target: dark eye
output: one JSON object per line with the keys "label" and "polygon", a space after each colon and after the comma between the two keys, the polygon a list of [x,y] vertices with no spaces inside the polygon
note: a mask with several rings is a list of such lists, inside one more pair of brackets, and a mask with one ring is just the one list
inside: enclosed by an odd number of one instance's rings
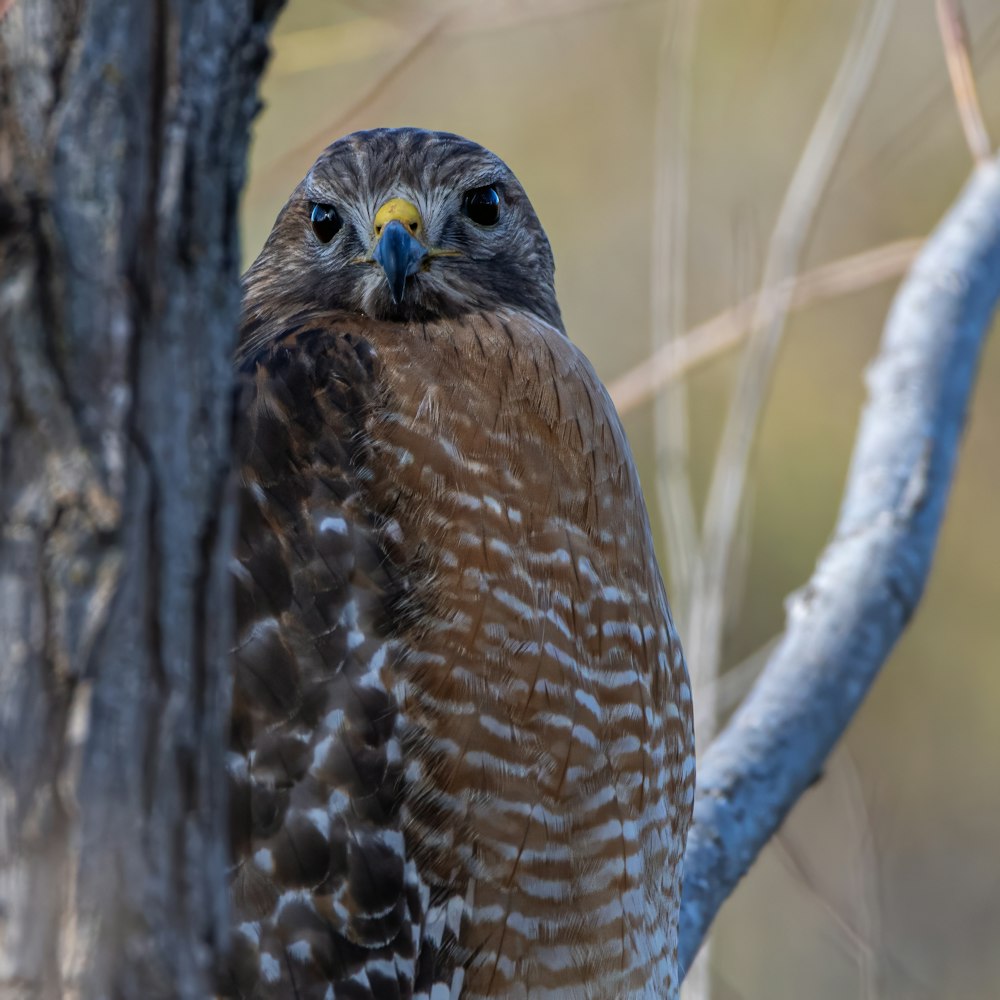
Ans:
{"label": "dark eye", "polygon": [[483,226],[493,226],[498,222],[500,213],[500,197],[495,187],[491,186],[485,186],[472,189],[465,193],[463,200],[463,212],[474,222]]}
{"label": "dark eye", "polygon": [[313,230],[317,238],[323,243],[328,243],[342,227],[342,221],[334,206],[312,203],[310,219]]}

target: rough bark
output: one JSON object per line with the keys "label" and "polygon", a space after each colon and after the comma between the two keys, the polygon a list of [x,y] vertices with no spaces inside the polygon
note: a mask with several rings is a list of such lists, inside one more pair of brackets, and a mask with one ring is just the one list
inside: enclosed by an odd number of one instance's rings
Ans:
{"label": "rough bark", "polygon": [[230,363],[239,303],[237,211],[267,32],[280,0],[17,0],[0,21],[0,996],[200,997],[226,922],[223,770],[230,608],[226,569],[234,527],[228,491],[231,416]]}

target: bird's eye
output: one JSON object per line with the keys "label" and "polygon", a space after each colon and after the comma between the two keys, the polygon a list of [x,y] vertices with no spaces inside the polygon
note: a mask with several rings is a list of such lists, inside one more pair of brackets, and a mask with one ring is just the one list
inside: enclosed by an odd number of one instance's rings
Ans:
{"label": "bird's eye", "polygon": [[492,186],[484,186],[469,190],[465,194],[463,200],[463,212],[474,222],[483,226],[493,226],[498,222],[500,213],[500,197],[496,188]]}
{"label": "bird's eye", "polygon": [[336,209],[330,205],[312,203],[310,218],[312,228],[317,238],[323,243],[329,243],[342,226],[342,221]]}

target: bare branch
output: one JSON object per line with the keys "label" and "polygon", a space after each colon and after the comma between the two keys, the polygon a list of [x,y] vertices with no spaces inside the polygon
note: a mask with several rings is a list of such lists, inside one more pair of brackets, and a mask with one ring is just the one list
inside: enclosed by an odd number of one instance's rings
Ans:
{"label": "bare branch", "polygon": [[968,33],[960,0],[937,0],[936,7],[939,28],[944,48],[951,85],[966,141],[974,161],[978,164],[988,160],[991,154],[991,145],[980,105],[972,67]]}
{"label": "bare branch", "polygon": [[880,353],[868,376],[870,400],[864,412],[836,531],[808,585],[789,601],[786,630],[755,688],[702,760],[693,827],[688,843],[681,928],[681,965],[689,966],[717,910],[808,785],[815,780],[913,612],[922,594],[949,490],[980,353],[1000,292],[1000,163],[996,159],[979,168],[914,265],[889,314]]}
{"label": "bare branch", "polygon": [[[751,325],[759,314],[763,297],[773,299],[779,290],[765,288],[695,327],[676,340],[664,345],[651,356],[610,383],[608,389],[620,414],[624,414],[642,405],[673,380],[739,346],[751,331]],[[914,261],[924,241],[918,238],[901,240],[833,261],[788,281],[791,291],[789,308],[794,311],[815,303],[866,289],[902,276]]]}

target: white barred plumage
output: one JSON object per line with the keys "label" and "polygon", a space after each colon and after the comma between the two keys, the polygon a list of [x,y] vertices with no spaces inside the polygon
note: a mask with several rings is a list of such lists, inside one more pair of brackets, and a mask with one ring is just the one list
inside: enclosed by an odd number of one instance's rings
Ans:
{"label": "white barred plumage", "polygon": [[673,998],[681,866],[694,782],[690,690],[656,562],[637,475],[618,417],[590,365],[562,331],[547,240],[518,182],[500,160],[466,139],[414,129],[352,135],[329,148],[291,198],[248,279],[241,368],[242,521],[235,571],[240,635],[236,652],[232,750],[235,941],[219,993],[247,997]]}

